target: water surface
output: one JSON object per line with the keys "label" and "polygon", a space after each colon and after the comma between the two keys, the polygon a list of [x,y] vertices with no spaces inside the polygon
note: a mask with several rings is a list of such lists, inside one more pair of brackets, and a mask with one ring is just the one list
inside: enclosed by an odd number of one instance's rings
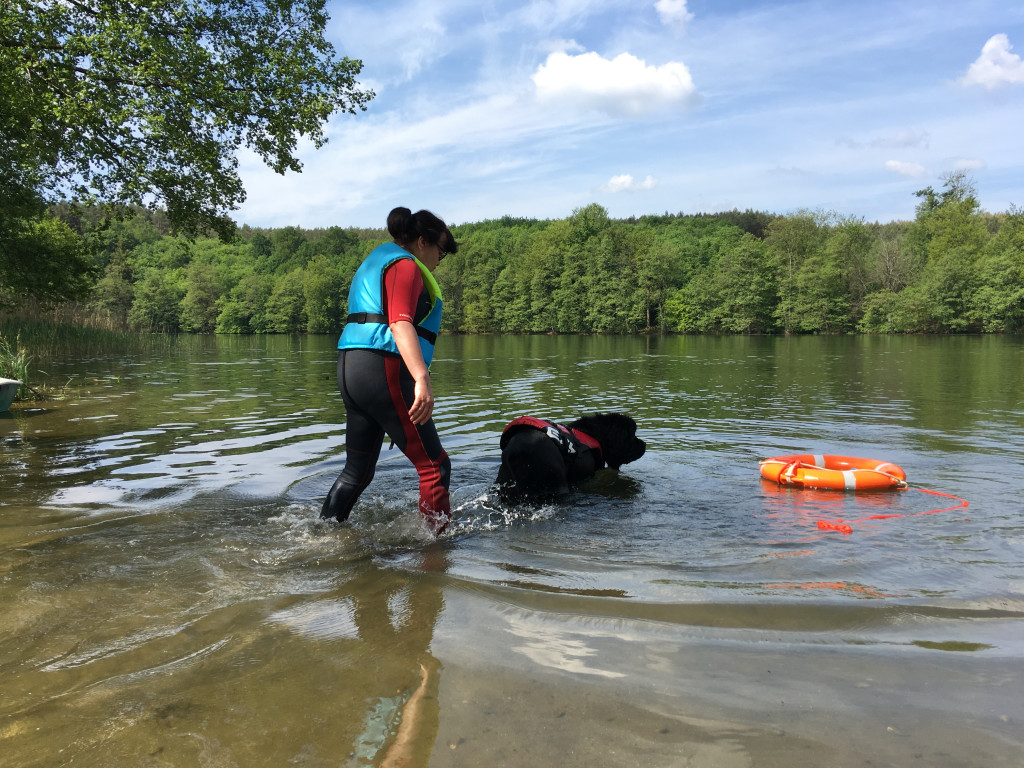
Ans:
{"label": "water surface", "polygon": [[[343,465],[344,418],[334,381],[333,337],[188,337],[156,352],[46,362],[51,377],[71,380],[74,397],[0,418],[0,762],[14,766],[428,765],[706,766],[1019,765],[1024,754],[1024,581],[1021,500],[1024,489],[1024,345],[1020,338],[664,338],[442,337],[433,370],[439,432],[452,460],[456,525],[438,544],[431,543],[416,519],[417,476],[399,451],[384,452],[375,480],[345,525],[318,521],[319,503]],[[503,424],[523,412],[564,421],[601,409],[633,414],[649,452],[619,473],[605,472],[566,505],[504,508],[490,494]],[[756,462],[769,456],[814,452],[885,458],[907,470],[909,490],[882,494],[787,490],[760,481]],[[819,529],[817,521],[852,521],[850,535]]]}

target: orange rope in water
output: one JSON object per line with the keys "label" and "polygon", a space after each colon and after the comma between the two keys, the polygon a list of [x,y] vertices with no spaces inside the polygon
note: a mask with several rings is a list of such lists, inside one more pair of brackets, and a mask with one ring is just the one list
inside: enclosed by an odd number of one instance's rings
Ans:
{"label": "orange rope in water", "polygon": [[832,530],[850,535],[854,531],[851,524],[869,520],[878,520],[909,517],[943,512],[968,507],[968,501],[953,495],[931,490],[916,488],[919,492],[957,500],[962,503],[953,506],[904,515],[900,514],[876,515],[868,516],[849,521],[839,520],[833,521],[817,520],[817,528],[824,530]]}

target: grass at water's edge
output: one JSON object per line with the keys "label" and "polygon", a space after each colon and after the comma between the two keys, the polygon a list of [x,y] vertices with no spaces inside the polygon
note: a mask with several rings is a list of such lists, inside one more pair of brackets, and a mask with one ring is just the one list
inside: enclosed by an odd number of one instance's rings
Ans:
{"label": "grass at water's edge", "polygon": [[175,337],[158,334],[142,334],[130,331],[81,326],[63,318],[31,318],[9,315],[0,315],[0,377],[22,380],[16,401],[59,399],[65,396],[68,388],[68,382],[53,383],[48,381],[45,369],[50,361],[70,357],[101,356],[139,350],[150,350],[156,347],[167,348],[175,344]]}
{"label": "grass at water's edge", "polygon": [[15,336],[12,341],[8,339],[7,334],[0,332],[0,378],[14,379],[23,382],[15,399],[25,399],[25,393],[30,390],[25,386],[29,379],[29,365],[30,359],[27,349],[22,345],[20,336]]}

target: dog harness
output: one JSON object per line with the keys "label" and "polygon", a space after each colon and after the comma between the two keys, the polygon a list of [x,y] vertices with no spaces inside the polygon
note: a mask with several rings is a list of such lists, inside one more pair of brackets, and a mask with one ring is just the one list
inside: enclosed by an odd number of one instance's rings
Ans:
{"label": "dog harness", "polygon": [[604,464],[600,443],[595,438],[582,432],[551,421],[529,416],[520,416],[508,424],[504,429],[499,443],[501,448],[505,447],[512,434],[522,429],[531,428],[539,429],[555,442],[567,464],[571,464],[582,454],[586,451],[594,451],[596,460],[595,464],[597,468],[601,468]]}

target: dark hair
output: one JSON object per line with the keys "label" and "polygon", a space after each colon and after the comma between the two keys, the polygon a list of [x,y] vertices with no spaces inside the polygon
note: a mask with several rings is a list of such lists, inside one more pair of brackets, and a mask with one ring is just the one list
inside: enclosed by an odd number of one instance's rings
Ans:
{"label": "dark hair", "polygon": [[389,214],[387,220],[387,230],[399,245],[407,245],[422,237],[429,243],[438,245],[442,251],[449,254],[457,252],[458,246],[452,234],[444,222],[430,211],[421,210],[413,214],[407,207],[396,207]]}

